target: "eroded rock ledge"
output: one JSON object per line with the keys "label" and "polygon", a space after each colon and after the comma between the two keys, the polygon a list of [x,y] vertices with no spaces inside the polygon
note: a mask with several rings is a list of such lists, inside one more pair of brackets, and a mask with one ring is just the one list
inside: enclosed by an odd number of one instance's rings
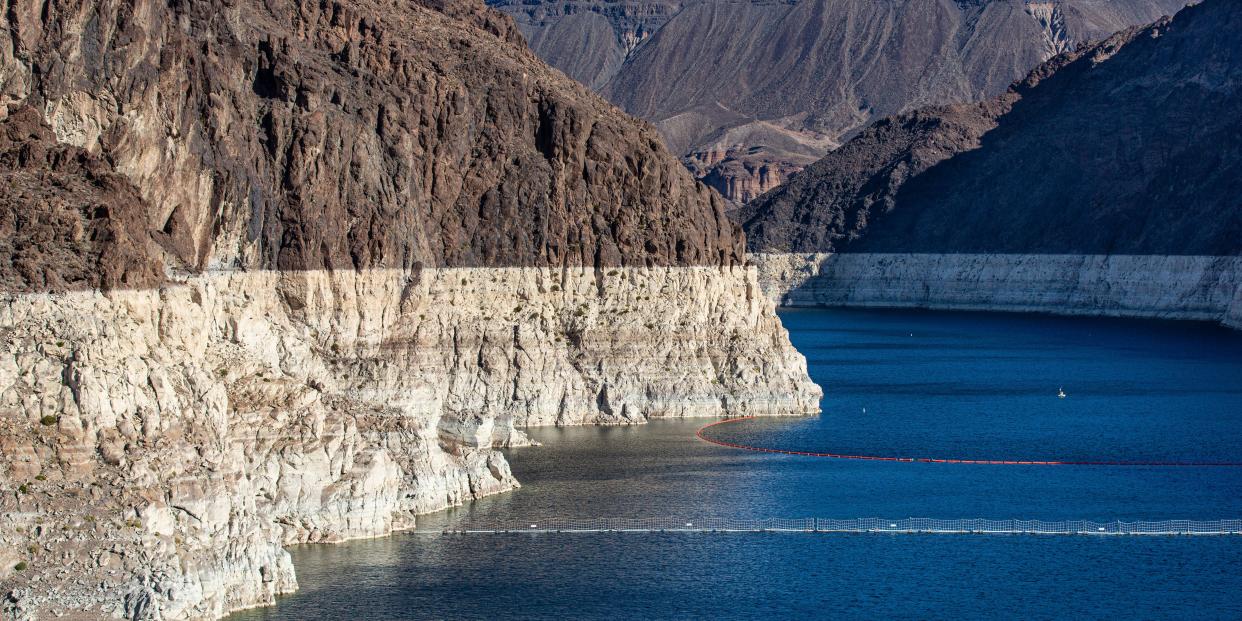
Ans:
{"label": "eroded rock ledge", "polygon": [[770,253],[750,255],[765,293],[779,305],[797,307],[818,306],[915,308],[1030,312],[1211,321],[1242,330],[1242,256],[990,254],[846,253]]}
{"label": "eroded rock ledge", "polygon": [[757,283],[753,267],[615,268],[611,269],[491,268],[202,274],[159,289],[4,295],[0,303],[0,400],[4,467],[15,487],[0,500],[3,579],[14,589],[5,610],[19,619],[35,613],[120,614],[128,618],[213,618],[293,590],[297,585],[284,544],[376,536],[413,526],[416,515],[518,486],[498,448],[528,442],[521,428],[529,425],[634,423],[661,416],[793,415],[817,411],[820,394]]}

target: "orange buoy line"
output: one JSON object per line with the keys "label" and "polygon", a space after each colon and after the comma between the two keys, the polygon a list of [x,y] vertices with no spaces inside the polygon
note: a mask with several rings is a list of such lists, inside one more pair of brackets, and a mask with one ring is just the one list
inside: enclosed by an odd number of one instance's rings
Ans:
{"label": "orange buoy line", "polygon": [[729,442],[708,437],[704,432],[712,427],[754,419],[754,415],[725,419],[704,425],[696,431],[696,437],[705,442],[726,447],[757,452],[848,460],[882,461],[891,462],[928,463],[987,465],[1081,466],[1144,466],[1167,467],[1242,467],[1242,462],[1186,462],[1164,461],[1102,461],[1024,460],[995,460],[889,456],[871,455],[858,455],[790,450],[755,446]]}

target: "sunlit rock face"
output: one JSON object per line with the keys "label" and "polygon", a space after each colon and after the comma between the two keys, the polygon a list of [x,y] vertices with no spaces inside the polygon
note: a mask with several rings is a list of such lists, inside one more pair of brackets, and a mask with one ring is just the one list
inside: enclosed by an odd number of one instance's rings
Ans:
{"label": "sunlit rock face", "polygon": [[1236,328],[1242,325],[1242,258],[1232,256],[911,253],[776,253],[752,255],[763,290],[779,305],[795,307],[824,306],[843,307],[906,308],[1050,313],[1208,321]]}
{"label": "sunlit rock face", "polygon": [[[241,606],[267,602],[296,585],[283,544],[374,536],[413,526],[416,515],[517,486],[498,447],[527,443],[523,428],[533,425],[641,423],[652,417],[798,414],[817,410],[819,394],[749,268],[676,267],[610,269],[485,268],[204,274],[157,289],[6,295],[0,321],[4,344],[0,365],[6,483],[26,489],[3,498],[5,539],[37,542],[37,551],[22,555],[43,580],[17,587],[21,606],[49,610],[84,605],[135,614],[148,607],[172,618],[214,617]],[[81,581],[84,573],[109,584],[105,592]]]}
{"label": "sunlit rock face", "polygon": [[518,486],[499,448],[524,444],[528,425],[631,424],[662,416],[793,415],[816,412],[820,393],[745,261],[743,234],[725,215],[727,203],[688,174],[650,126],[627,116],[533,57],[509,20],[475,2],[95,2],[8,2],[0,35],[0,181],[9,188],[0,201],[0,587],[8,617],[211,619],[297,588],[285,544],[376,536],[413,526],[417,515]]}

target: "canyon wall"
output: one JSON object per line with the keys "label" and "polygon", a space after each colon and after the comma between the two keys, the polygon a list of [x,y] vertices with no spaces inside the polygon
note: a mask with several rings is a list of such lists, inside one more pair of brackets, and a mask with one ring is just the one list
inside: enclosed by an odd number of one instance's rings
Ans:
{"label": "canyon wall", "polygon": [[718,195],[694,180],[662,144],[654,127],[627,116],[533,56],[509,19],[471,0],[258,1],[4,0],[0,17],[0,264],[0,610],[8,619],[213,619],[297,588],[285,544],[376,536],[411,527],[417,515],[518,486],[499,448],[527,443],[526,426],[562,424],[631,424],[662,416],[793,415],[817,412],[820,393],[745,261],[744,238]]}
{"label": "canyon wall", "polygon": [[[1242,82],[1242,4],[1225,0],[1206,0],[1144,27],[1126,29],[1099,43],[1055,56],[999,96],[976,103],[932,107],[886,118],[738,212],[767,290],[787,304],[951,308],[1196,319],[1238,326],[1239,262],[1242,255],[1242,101],[1237,90]],[[1042,4],[1043,17],[1056,21]]]}
{"label": "canyon wall", "polygon": [[816,410],[819,396],[750,268],[674,267],[613,269],[475,268],[341,272],[211,272],[157,289],[5,295],[0,306],[0,402],[7,491],[0,503],[5,576],[12,589],[5,609],[20,618],[29,613],[120,614],[127,618],[215,618],[238,608],[265,603],[297,586],[284,544],[375,536],[414,526],[414,516],[518,486],[498,448],[528,443],[522,429],[530,425],[629,424],[667,416],[790,415]]}
{"label": "canyon wall", "polygon": [[1003,92],[1007,85],[1053,55],[1134,25],[1144,24],[1181,9],[1187,0],[931,0],[896,2],[860,0],[489,0],[490,4],[514,16],[538,56],[600,92],[627,111],[656,123],[672,149],[697,175],[733,201],[744,202],[775,186],[769,171],[779,172],[777,183],[815,161],[878,118],[927,106],[974,101]]}
{"label": "canyon wall", "polygon": [[752,253],[763,291],[778,305],[793,307],[825,306],[1027,312],[1210,321],[1242,329],[1242,257],[1230,256],[865,253]]}

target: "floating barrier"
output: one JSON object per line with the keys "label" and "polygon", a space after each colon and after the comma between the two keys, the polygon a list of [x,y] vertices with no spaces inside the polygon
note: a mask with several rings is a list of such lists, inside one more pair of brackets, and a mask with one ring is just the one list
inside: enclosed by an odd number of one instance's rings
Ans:
{"label": "floating barrier", "polygon": [[1119,461],[1097,460],[1068,461],[1058,460],[997,460],[866,455],[843,454],[824,452],[813,452],[754,446],[729,442],[709,437],[705,432],[710,428],[754,419],[753,415],[722,420],[702,426],[696,432],[696,437],[703,441],[720,446],[756,452],[847,460],[924,463],[987,465],[1067,466],[1180,467],[1242,467],[1242,462],[1174,461]]}
{"label": "floating barrier", "polygon": [[1190,535],[1242,535],[1242,520],[1207,520],[1118,521],[1100,522],[1085,520],[1069,521],[911,518],[899,519],[866,518],[838,519],[825,518],[763,519],[712,518],[708,519],[648,518],[591,518],[585,519],[549,518],[517,522],[471,522],[440,530],[419,529],[412,532],[423,534],[493,534],[526,532],[533,533],[611,533],[710,532],[871,533],[913,534],[917,533],[1022,535],[1140,535],[1163,536]]}

